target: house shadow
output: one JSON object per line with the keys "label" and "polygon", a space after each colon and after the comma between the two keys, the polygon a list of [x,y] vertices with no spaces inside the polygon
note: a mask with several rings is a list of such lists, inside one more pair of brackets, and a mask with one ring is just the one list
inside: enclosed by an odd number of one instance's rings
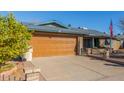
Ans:
{"label": "house shadow", "polygon": [[120,67],[124,67],[124,65],[119,64],[115,64],[107,63],[103,65],[109,66]]}
{"label": "house shadow", "polygon": [[[90,60],[98,60],[98,58],[96,58],[90,57]],[[101,60],[100,58],[99,60]]]}

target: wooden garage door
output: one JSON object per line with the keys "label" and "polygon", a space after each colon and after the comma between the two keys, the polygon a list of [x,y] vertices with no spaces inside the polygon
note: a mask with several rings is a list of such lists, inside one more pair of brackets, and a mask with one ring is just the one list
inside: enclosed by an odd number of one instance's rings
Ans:
{"label": "wooden garage door", "polygon": [[37,57],[48,56],[54,56],[69,55],[74,55],[76,54],[75,50],[76,52],[76,37],[62,36],[50,36],[52,35],[48,36],[47,35],[45,36],[33,36],[31,42],[30,42],[33,47],[33,57]]}

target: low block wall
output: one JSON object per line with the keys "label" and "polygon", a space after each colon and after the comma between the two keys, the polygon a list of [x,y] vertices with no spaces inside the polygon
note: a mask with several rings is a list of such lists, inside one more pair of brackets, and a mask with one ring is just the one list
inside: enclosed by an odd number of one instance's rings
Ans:
{"label": "low block wall", "polygon": [[16,66],[10,70],[2,72],[1,74],[0,72],[0,79],[5,78],[9,76],[14,73],[17,69],[17,66]]}
{"label": "low block wall", "polygon": [[106,49],[93,48],[92,49],[92,54],[104,54],[106,51]]}
{"label": "low block wall", "polygon": [[106,51],[106,49],[102,48],[88,48],[86,49],[88,54],[96,54],[94,55],[104,54]]}

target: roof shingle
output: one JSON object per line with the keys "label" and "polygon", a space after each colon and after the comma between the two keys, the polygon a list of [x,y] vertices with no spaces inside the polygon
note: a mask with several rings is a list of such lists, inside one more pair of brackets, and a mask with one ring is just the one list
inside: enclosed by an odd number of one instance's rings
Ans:
{"label": "roof shingle", "polygon": [[[31,30],[34,30],[44,32],[51,32],[62,33],[73,34],[80,35],[84,35],[96,37],[109,37],[109,35],[99,31],[90,29],[82,29],[69,27],[67,28],[55,27],[51,27],[44,25],[38,25],[42,23],[33,24],[29,23],[22,23],[25,25]],[[46,24],[45,22],[44,24]],[[58,22],[57,24],[59,24]]]}

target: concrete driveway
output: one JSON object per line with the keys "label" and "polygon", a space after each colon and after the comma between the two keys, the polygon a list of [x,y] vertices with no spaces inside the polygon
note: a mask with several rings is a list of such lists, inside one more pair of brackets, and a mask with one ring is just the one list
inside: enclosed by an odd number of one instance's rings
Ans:
{"label": "concrete driveway", "polygon": [[[122,66],[111,63],[104,61],[98,60],[91,58],[83,56],[62,56],[58,57],[46,57],[34,58],[32,62],[33,64],[41,69],[41,73],[47,81],[48,80],[54,80],[52,81],[59,80],[65,80],[63,81],[70,80],[77,80],[75,81],[82,80],[114,80],[110,78],[113,77],[115,77],[119,75],[123,75],[124,73],[124,67]],[[124,80],[123,76],[121,76],[121,80]],[[115,80],[118,78],[114,79]]]}

